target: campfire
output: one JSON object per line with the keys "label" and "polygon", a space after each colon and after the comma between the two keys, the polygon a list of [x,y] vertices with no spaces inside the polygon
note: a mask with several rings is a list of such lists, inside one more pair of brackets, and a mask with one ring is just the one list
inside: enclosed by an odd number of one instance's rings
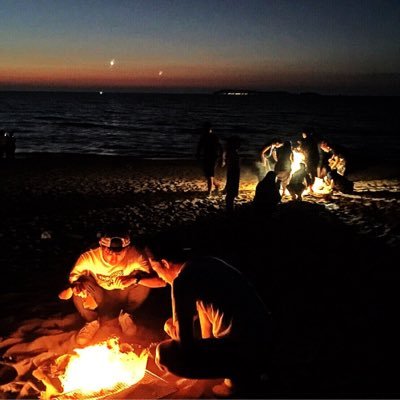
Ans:
{"label": "campfire", "polygon": [[144,350],[140,354],[136,354],[133,347],[128,344],[120,344],[118,338],[111,338],[104,342],[84,348],[76,348],[73,354],[63,355],[54,360],[54,363],[47,368],[40,368],[33,374],[45,384],[46,390],[41,393],[40,399],[99,399],[110,396],[127,388],[141,381],[145,374],[148,356],[148,352]]}

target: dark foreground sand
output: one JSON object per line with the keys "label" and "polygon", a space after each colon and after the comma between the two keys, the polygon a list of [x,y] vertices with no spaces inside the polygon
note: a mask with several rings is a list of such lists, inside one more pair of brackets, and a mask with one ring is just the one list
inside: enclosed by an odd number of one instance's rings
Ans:
{"label": "dark foreground sand", "polygon": [[[48,155],[28,156],[19,155],[15,161],[0,164],[0,196],[2,200],[0,234],[2,279],[0,334],[3,340],[0,344],[0,354],[14,357],[7,362],[21,364],[41,352],[32,343],[49,324],[65,335],[68,342],[83,322],[74,319],[74,310],[70,303],[58,300],[57,294],[66,282],[68,273],[78,255],[96,242],[96,234],[105,223],[118,219],[128,222],[138,243],[145,243],[147,237],[156,235],[173,237],[196,254],[209,254],[221,257],[238,267],[255,285],[271,310],[273,318],[274,342],[271,357],[271,377],[263,392],[248,397],[276,398],[281,397],[399,397],[398,370],[391,365],[398,362],[397,344],[399,335],[397,328],[399,272],[398,274],[400,178],[397,168],[377,166],[356,170],[351,177],[355,182],[355,193],[351,195],[336,194],[328,198],[307,197],[302,203],[285,200],[272,214],[254,215],[251,204],[257,179],[252,163],[244,162],[240,197],[234,215],[225,214],[223,195],[206,198],[200,169],[194,161],[141,161],[118,157]],[[168,290],[156,289],[136,316],[145,333],[140,339],[145,345],[163,338],[162,325],[169,314]],[[14,382],[15,393],[10,392],[10,386],[0,388],[0,398],[33,397],[34,390],[28,394],[20,391],[24,382],[32,381],[31,366]],[[188,390],[175,392],[171,397],[211,397],[207,385],[187,385]],[[35,337],[30,319],[37,319]],[[60,327],[55,323],[61,319],[70,323]],[[12,347],[17,342],[25,345],[18,349]],[[55,332],[45,331],[52,337]]]}

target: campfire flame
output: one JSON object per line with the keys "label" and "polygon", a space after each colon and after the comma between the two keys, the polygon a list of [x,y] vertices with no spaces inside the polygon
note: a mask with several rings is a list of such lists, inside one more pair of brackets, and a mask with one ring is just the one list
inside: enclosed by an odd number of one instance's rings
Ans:
{"label": "campfire flame", "polygon": [[[70,356],[64,372],[60,371],[58,378],[62,387],[62,393],[78,392],[81,398],[90,397],[93,393],[104,392],[112,392],[118,387],[129,387],[140,381],[145,375],[148,356],[148,350],[143,351],[138,356],[132,347],[127,344],[120,345],[118,338],[111,338],[106,341],[95,345],[80,349],[81,348],[74,349],[75,354]],[[60,356],[56,361],[57,367],[61,369],[63,364],[65,364],[65,356]],[[50,398],[45,395],[40,398]]]}
{"label": "campfire flame", "polygon": [[292,174],[298,170],[300,169],[300,165],[301,163],[305,163],[305,157],[303,153],[302,152],[295,149],[294,148],[292,152],[293,154],[293,160],[291,164],[291,172]]}

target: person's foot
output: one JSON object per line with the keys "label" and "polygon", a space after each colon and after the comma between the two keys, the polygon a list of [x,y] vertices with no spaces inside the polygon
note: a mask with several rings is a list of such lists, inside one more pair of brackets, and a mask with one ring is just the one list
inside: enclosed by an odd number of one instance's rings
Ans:
{"label": "person's foot", "polygon": [[232,380],[228,379],[224,379],[224,381],[220,384],[213,386],[212,391],[214,395],[218,398],[227,398],[232,397],[232,396],[235,392],[235,388],[233,383]]}
{"label": "person's foot", "polygon": [[137,326],[133,321],[131,315],[122,311],[121,312],[118,318],[119,323],[121,327],[122,332],[127,336],[133,336],[136,334],[137,330]]}
{"label": "person's foot", "polygon": [[76,341],[78,345],[82,346],[88,344],[93,338],[99,329],[100,325],[98,320],[94,320],[94,321],[86,323],[84,327],[79,331],[76,337]]}

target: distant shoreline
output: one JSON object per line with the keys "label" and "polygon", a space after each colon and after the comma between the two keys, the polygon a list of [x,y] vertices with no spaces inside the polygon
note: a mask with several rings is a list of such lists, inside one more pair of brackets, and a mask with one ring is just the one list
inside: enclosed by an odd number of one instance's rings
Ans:
{"label": "distant shoreline", "polygon": [[398,98],[400,95],[394,95],[390,94],[386,95],[379,94],[373,95],[375,94],[347,94],[343,93],[331,94],[327,94],[309,91],[294,92],[284,91],[263,91],[240,89],[226,89],[216,90],[194,91],[179,91],[181,90],[163,92],[148,90],[137,91],[135,90],[114,89],[110,90],[104,89],[17,89],[13,90],[11,89],[1,90],[0,88],[0,94],[34,93],[41,94],[39,93],[47,94],[51,93],[68,94],[87,94],[110,95],[154,95],[199,96],[205,96],[222,95],[220,94],[227,91],[248,92],[252,95],[271,96],[284,96],[333,97],[377,98]]}

